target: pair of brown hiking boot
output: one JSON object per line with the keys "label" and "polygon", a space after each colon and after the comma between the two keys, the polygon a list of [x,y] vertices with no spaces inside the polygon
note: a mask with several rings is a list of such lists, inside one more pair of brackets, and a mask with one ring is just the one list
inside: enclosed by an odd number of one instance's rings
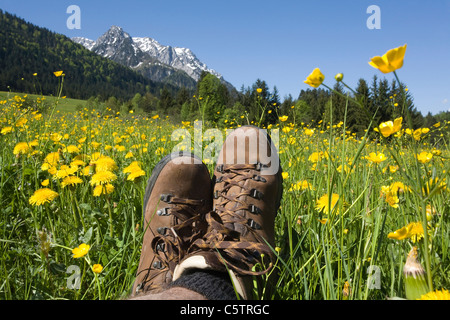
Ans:
{"label": "pair of brown hiking boot", "polygon": [[275,261],[274,246],[274,223],[282,195],[282,185],[281,168],[277,151],[270,137],[265,131],[252,126],[244,126],[233,131],[227,138],[218,157],[212,180],[206,164],[193,155],[180,153],[168,155],[156,165],[148,182],[144,200],[144,235],[140,261],[135,282],[132,291],[132,296],[161,292],[173,281],[196,270],[224,271],[228,274],[238,294],[245,299],[253,299],[253,276],[267,273],[273,266]]}

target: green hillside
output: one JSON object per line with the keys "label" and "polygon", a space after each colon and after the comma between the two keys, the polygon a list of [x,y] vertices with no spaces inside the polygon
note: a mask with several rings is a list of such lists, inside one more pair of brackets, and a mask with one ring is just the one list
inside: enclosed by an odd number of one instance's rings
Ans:
{"label": "green hillside", "polygon": [[[67,98],[59,99],[58,103],[57,108],[60,112],[75,112],[78,108],[86,106],[86,100]],[[43,97],[42,95],[30,94],[19,93],[0,91],[0,101],[10,99],[17,95],[23,98],[28,99],[31,101],[35,101],[39,98]],[[57,98],[52,96],[44,96],[47,105],[52,106],[56,103]]]}
{"label": "green hillside", "polygon": [[86,99],[92,96],[99,96],[104,99],[113,96],[119,99],[126,100],[131,98],[137,93],[143,94],[148,93],[158,96],[164,86],[173,93],[178,89],[169,85],[155,82],[148,79],[127,67],[118,64],[89,51],[81,45],[75,43],[65,36],[31,24],[16,16],[0,10],[0,91],[24,92],[48,95],[55,95],[58,85],[58,79],[52,72],[63,70],[65,75],[65,82],[62,95],[78,99]]}

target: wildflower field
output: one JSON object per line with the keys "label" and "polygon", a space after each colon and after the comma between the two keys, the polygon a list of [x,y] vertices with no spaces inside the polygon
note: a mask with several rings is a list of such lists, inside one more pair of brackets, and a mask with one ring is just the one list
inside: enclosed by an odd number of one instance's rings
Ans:
{"label": "wildflower field", "polygon": [[[146,181],[159,160],[180,146],[180,141],[189,142],[181,147],[197,152],[213,173],[216,152],[210,152],[215,138],[208,135],[208,123],[192,122],[175,123],[167,116],[112,112],[107,109],[100,112],[88,106],[76,112],[58,112],[59,96],[47,111],[40,112],[39,105],[45,97],[37,97],[31,105],[24,106],[24,95],[13,95],[0,101],[0,202],[0,299],[124,299],[130,293],[139,261],[142,236],[142,202]],[[291,114],[279,114],[277,123],[264,127],[274,138],[279,151],[283,173],[284,193],[276,221],[276,253],[278,258],[273,272],[278,272],[278,283],[271,299],[292,300],[321,300],[325,299],[352,300],[410,298],[405,289],[408,276],[404,271],[408,256],[412,252],[419,270],[414,275],[424,283],[418,297],[428,292],[447,296],[450,285],[450,264],[448,252],[450,241],[450,191],[447,185],[450,167],[450,123],[438,123],[428,128],[411,128],[407,118],[399,117],[383,123],[373,123],[362,138],[347,130],[345,122],[333,123],[333,118],[316,123],[297,123]],[[227,121],[227,127],[215,127],[225,137],[228,130],[247,124],[245,116]],[[324,77],[317,68],[306,80],[312,86],[324,85]],[[379,64],[384,59],[373,65],[383,72],[394,72],[402,66],[394,63],[390,70]],[[200,146],[194,137],[202,137]]]}

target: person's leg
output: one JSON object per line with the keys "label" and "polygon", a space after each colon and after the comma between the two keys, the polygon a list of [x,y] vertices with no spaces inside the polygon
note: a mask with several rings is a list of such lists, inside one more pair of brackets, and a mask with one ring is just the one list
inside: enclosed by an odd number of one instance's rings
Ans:
{"label": "person's leg", "polygon": [[[252,299],[253,282],[252,275],[260,275],[270,271],[274,260],[273,248],[274,244],[274,220],[281,201],[282,191],[281,168],[277,151],[269,137],[264,131],[254,127],[244,127],[234,131],[226,140],[218,159],[215,171],[214,202],[214,210],[207,213],[207,232],[193,239],[191,244],[187,238],[185,255],[181,254],[167,267],[165,280],[159,278],[159,282],[164,284],[164,290],[142,290],[132,299],[147,300],[204,300],[236,299],[238,294],[245,299]],[[147,274],[158,271],[152,268],[148,258],[152,256],[152,252],[148,250],[142,253],[140,270],[147,270]],[[259,272],[252,270],[256,264],[265,265],[266,269]],[[143,283],[143,278],[138,276],[136,283]],[[158,241],[153,240],[153,248],[156,250]],[[263,260],[262,255],[269,259]]]}
{"label": "person's leg", "polygon": [[[215,178],[214,195],[214,210],[207,214],[208,230],[204,237],[195,241],[188,254],[174,270],[174,282],[195,270],[213,270],[223,272],[227,277],[231,278],[239,295],[245,299],[253,299],[253,276],[259,276],[270,271],[276,259],[273,249],[275,240],[274,229],[275,218],[281,201],[282,193],[282,184],[281,167],[276,149],[267,133],[263,130],[250,126],[246,126],[235,130],[227,138],[219,155],[214,174]],[[253,269],[257,263],[260,267],[259,271]]]}

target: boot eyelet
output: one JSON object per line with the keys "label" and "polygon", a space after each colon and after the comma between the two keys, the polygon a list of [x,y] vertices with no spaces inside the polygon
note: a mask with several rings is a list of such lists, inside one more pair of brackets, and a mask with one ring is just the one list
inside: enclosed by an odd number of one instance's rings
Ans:
{"label": "boot eyelet", "polygon": [[165,235],[167,228],[165,227],[159,227],[158,229],[157,227],[157,232],[162,235]]}
{"label": "boot eyelet", "polygon": [[170,194],[162,194],[160,198],[160,200],[167,203],[171,203],[171,198],[174,196]]}
{"label": "boot eyelet", "polygon": [[261,209],[252,204],[250,205],[249,206],[249,212],[255,214],[262,214],[262,213]]}
{"label": "boot eyelet", "polygon": [[158,261],[156,261],[151,265],[156,269],[162,269],[164,268],[161,262],[162,261],[156,260]]}
{"label": "boot eyelet", "polygon": [[165,252],[165,243],[160,243],[156,245],[156,249],[155,247],[156,252]]}
{"label": "boot eyelet", "polygon": [[169,215],[168,208],[166,207],[158,210],[157,210],[156,214],[159,216],[167,216]]}
{"label": "boot eyelet", "polygon": [[266,182],[266,179],[258,175],[254,175],[252,178],[253,180],[262,182]]}
{"label": "boot eyelet", "polygon": [[253,229],[257,230],[261,230],[262,229],[261,225],[260,225],[253,220],[251,219],[248,220],[248,225]]}
{"label": "boot eyelet", "polygon": [[263,193],[255,189],[252,189],[250,192],[250,196],[256,199],[261,200],[263,197]]}

